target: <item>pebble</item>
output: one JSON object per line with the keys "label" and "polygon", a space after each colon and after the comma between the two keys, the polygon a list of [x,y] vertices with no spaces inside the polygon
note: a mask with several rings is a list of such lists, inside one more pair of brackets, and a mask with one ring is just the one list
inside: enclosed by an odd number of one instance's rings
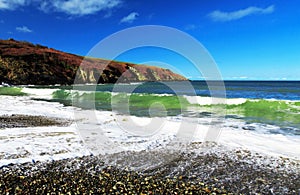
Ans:
{"label": "pebble", "polygon": [[[101,159],[106,158],[103,156],[90,156],[47,162],[28,163],[20,165],[9,165],[0,168],[0,194],[254,194],[258,193],[265,194],[287,194],[299,192],[300,186],[300,179],[298,173],[285,171],[281,169],[277,171],[240,161],[235,161],[225,156],[220,156],[212,154],[208,154],[200,156],[194,156],[182,154],[180,158],[177,159],[173,162],[146,172],[130,170],[128,167],[121,168],[116,166],[106,165]],[[189,166],[182,167],[176,171],[173,166],[182,166],[182,164],[189,164]],[[213,168],[213,172],[209,171]]]}

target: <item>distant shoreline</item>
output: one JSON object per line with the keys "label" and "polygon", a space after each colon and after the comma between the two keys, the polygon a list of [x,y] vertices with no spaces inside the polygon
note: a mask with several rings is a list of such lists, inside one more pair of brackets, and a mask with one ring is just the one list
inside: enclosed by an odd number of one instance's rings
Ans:
{"label": "distant shoreline", "polygon": [[172,81],[140,81],[134,82],[136,81],[130,82],[131,81],[126,82],[114,83],[97,83],[99,84],[93,83],[73,84],[67,85],[69,84],[53,84],[47,85],[43,84],[39,85],[33,84],[21,84],[15,85],[3,82],[4,83],[0,84],[0,87],[33,87],[31,88],[40,87],[45,87],[43,86],[52,87],[60,87],[67,86],[65,87],[79,86],[83,86],[88,85],[86,86],[93,85],[104,85],[131,84],[136,85],[134,84],[151,83],[155,83],[155,82],[159,83],[163,83],[182,82],[204,82],[202,83],[209,82],[215,82],[219,83],[224,82],[226,85],[226,82],[234,82],[239,83],[237,82],[245,83],[249,82],[249,83],[253,82],[254,83],[260,82],[261,83],[272,83],[276,82],[283,83],[300,83],[300,80],[188,80],[184,81],[178,80],[174,80]]}

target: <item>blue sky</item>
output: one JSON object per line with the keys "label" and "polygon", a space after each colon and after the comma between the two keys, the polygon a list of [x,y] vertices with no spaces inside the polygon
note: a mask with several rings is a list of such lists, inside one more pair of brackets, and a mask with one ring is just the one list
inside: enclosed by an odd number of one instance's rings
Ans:
{"label": "blue sky", "polygon": [[[275,0],[271,1],[263,0],[211,0],[207,1],[201,0],[127,0],[13,0],[0,0],[0,39],[13,38],[17,40],[24,40],[48,46],[60,50],[85,56],[92,47],[104,38],[120,30],[140,25],[163,25],[179,29],[191,35],[204,45],[216,62],[224,79],[237,80],[241,79],[256,80],[300,80],[300,2],[296,0],[286,1]],[[192,79],[200,79],[201,75],[194,73],[189,62],[167,51],[161,51],[154,48],[142,48],[125,53],[117,58],[118,60],[138,63],[152,61],[160,61],[172,64],[177,71]]]}

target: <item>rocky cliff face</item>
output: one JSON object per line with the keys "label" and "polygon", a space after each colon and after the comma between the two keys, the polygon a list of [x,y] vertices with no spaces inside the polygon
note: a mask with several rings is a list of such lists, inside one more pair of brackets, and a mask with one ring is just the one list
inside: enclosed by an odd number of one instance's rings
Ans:
{"label": "rocky cliff face", "polygon": [[97,59],[89,59],[79,56],[59,51],[40,45],[35,45],[31,43],[11,40],[0,40],[0,84],[3,82],[16,85],[23,85],[30,84],[39,85],[62,84],[73,84],[76,76],[77,80],[76,83],[104,83],[127,82],[152,81],[163,81],[186,80],[183,76],[176,74],[169,70],[152,66],[140,65],[135,64]]}

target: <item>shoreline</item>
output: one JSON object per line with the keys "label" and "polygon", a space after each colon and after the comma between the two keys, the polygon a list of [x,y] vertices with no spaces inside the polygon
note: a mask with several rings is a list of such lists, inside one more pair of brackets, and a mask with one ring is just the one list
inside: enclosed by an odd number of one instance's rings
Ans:
{"label": "shoreline", "polygon": [[[46,159],[44,160],[59,159],[63,156],[72,157],[92,154],[86,148],[90,148],[95,146],[94,141],[99,139],[104,149],[100,153],[115,152],[117,148],[132,150],[144,150],[158,147],[159,145],[164,146],[169,142],[173,142],[180,127],[187,124],[199,129],[194,133],[192,142],[202,142],[210,122],[213,118],[206,116],[198,118],[172,117],[154,118],[161,121],[163,125],[152,137],[133,136],[134,133],[143,126],[150,122],[148,117],[140,117],[121,115],[111,111],[102,111],[96,110],[91,112],[70,106],[65,106],[61,103],[53,102],[32,100],[31,97],[5,96],[0,96],[0,116],[25,116],[29,117],[56,120],[59,122],[67,122],[67,125],[56,126],[26,127],[5,128],[0,130],[0,146],[2,143],[5,147],[0,148],[0,156],[4,156],[7,160],[11,159],[9,154],[27,154],[27,161]],[[221,135],[217,142],[228,147],[235,148],[243,148],[251,151],[273,156],[280,156],[300,160],[300,147],[299,136],[286,136],[279,134],[264,133],[264,132],[273,130],[273,126],[262,126],[258,124],[248,124],[240,120],[227,118],[223,122]],[[121,129],[120,125],[126,128],[133,132],[126,132],[126,129]],[[103,142],[104,139],[110,141],[109,145]],[[260,129],[260,131],[251,130],[255,127]],[[91,121],[89,116],[93,116],[96,118]],[[25,162],[26,158],[22,160],[13,162]],[[135,124],[130,121],[134,120]],[[92,137],[95,139],[88,139]]]}
{"label": "shoreline", "polygon": [[[6,146],[0,148],[0,194],[8,192],[20,194],[51,192],[64,193],[85,193],[98,192],[115,193],[117,190],[134,194],[139,193],[181,193],[190,192],[207,194],[214,193],[256,193],[295,194],[300,192],[300,161],[297,149],[296,138],[293,143],[277,135],[260,134],[252,131],[245,131],[236,127],[243,124],[236,121],[227,119],[219,143],[210,145],[201,144],[201,135],[190,144],[180,147],[167,144],[173,142],[173,136],[177,126],[184,122],[196,122],[192,120],[186,121],[182,118],[176,117],[166,117],[167,126],[157,133],[157,137],[147,138],[130,136],[127,132],[122,132],[116,121],[116,113],[107,111],[95,111],[96,123],[89,123],[88,117],[88,111],[72,107],[66,107],[59,103],[32,100],[28,97],[5,97],[0,97],[1,102],[7,102],[1,104],[0,116],[17,120],[19,116],[36,117],[40,116],[44,119],[57,119],[72,122],[69,126],[20,127],[0,129],[0,145]],[[92,155],[86,146],[93,146],[95,139],[88,143],[82,143],[82,132],[78,132],[73,116],[75,112],[79,112],[82,122],[88,124],[87,129],[97,127],[103,131],[99,139],[112,135],[111,142],[117,145],[104,145],[103,150],[113,152],[105,155]],[[276,151],[278,146],[272,144],[280,141],[282,152],[275,156],[271,151]],[[279,157],[289,148],[294,148],[287,157]],[[144,123],[147,118],[135,117],[134,120]],[[115,147],[124,146],[123,151],[112,150],[111,146]],[[129,121],[124,115],[118,115],[125,124]],[[97,128],[91,131],[85,136],[96,135]],[[263,143],[262,148],[256,147],[256,143]],[[201,118],[205,124],[207,118]],[[202,129],[206,126],[201,124]]]}

